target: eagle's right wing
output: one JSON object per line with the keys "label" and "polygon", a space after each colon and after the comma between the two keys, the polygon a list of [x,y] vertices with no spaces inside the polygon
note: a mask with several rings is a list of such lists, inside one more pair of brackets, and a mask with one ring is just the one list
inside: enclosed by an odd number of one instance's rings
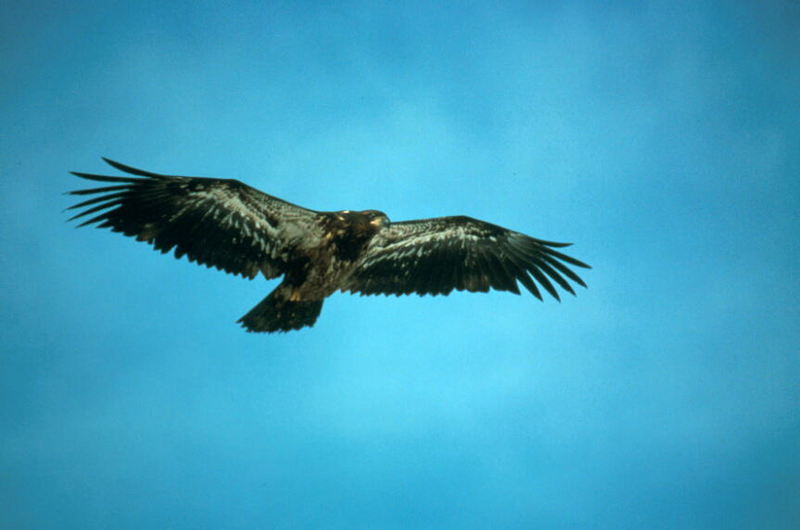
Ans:
{"label": "eagle's right wing", "polygon": [[175,248],[175,257],[186,255],[190,260],[252,279],[261,271],[267,279],[281,275],[293,249],[304,238],[323,237],[318,213],[271,196],[235,180],[161,175],[133,168],[110,160],[103,159],[117,169],[144,178],[108,176],[74,172],[76,176],[91,180],[114,183],[110,186],[68,192],[75,195],[99,195],[69,208],[85,208],[70,220],[98,212],[103,212],[83,222],[81,226],[97,223],[97,227],[104,227],[152,244],[164,254]]}
{"label": "eagle's right wing", "polygon": [[464,216],[454,216],[392,223],[377,233],[370,242],[359,264],[342,289],[363,294],[449,294],[452,290],[487,291],[491,288],[520,294],[517,281],[538,298],[542,298],[537,283],[556,299],[560,299],[553,282],[570,293],[575,294],[568,280],[585,287],[585,283],[569,266],[589,268],[585,263],[555,250],[569,244],[540,240],[490,223]]}

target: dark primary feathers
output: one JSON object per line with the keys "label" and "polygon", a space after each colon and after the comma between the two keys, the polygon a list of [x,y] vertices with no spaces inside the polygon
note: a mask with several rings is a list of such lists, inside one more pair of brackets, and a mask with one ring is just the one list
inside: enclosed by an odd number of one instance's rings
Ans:
{"label": "dark primary feathers", "polygon": [[446,217],[393,223],[377,234],[372,240],[356,270],[342,289],[366,294],[449,294],[453,289],[486,292],[491,288],[520,294],[517,282],[522,283],[536,298],[542,299],[537,283],[555,298],[561,300],[553,282],[574,295],[574,291],[567,279],[586,287],[584,281],[563,263],[586,268],[585,264],[553,249],[570,245],[536,239],[483,221],[464,216]]}
{"label": "dark primary feathers", "polygon": [[518,282],[539,299],[543,299],[540,287],[559,300],[558,287],[575,295],[570,281],[585,287],[585,283],[570,267],[590,268],[586,264],[555,250],[569,245],[541,240],[469,217],[458,216],[390,223],[387,216],[377,210],[321,212],[303,208],[259,191],[236,180],[164,175],[140,170],[104,158],[108,164],[132,176],[111,176],[74,172],[78,177],[112,184],[104,187],[69,192],[75,195],[94,195],[69,209],[83,209],[71,219],[94,215],[80,224],[107,228],[150,243],[163,253],[175,250],[175,255],[252,279],[260,272],[268,279],[284,275],[282,283],[239,321],[249,331],[285,331],[313,325],[327,296],[338,290],[370,294],[449,294],[452,290],[483,291],[493,289],[520,294]]}
{"label": "dark primary feathers", "polygon": [[307,234],[316,213],[263,193],[236,180],[161,175],[137,169],[103,158],[107,163],[120,170],[143,178],[107,176],[77,172],[72,174],[86,179],[116,184],[106,187],[72,191],[76,195],[100,195],[70,207],[69,209],[86,208],[69,220],[103,211],[78,226],[96,224],[152,244],[164,254],[175,248],[176,258],[185,255],[191,260],[252,279],[261,271],[267,279],[279,276],[288,258],[286,250]]}

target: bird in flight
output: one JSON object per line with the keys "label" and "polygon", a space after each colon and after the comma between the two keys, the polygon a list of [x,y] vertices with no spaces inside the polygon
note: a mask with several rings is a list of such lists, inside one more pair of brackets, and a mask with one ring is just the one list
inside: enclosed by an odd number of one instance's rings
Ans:
{"label": "bird in flight", "polygon": [[189,260],[253,280],[260,272],[267,280],[283,276],[281,284],[238,321],[249,332],[284,332],[314,325],[326,297],[337,291],[358,293],[362,295],[449,294],[452,290],[486,292],[492,289],[520,294],[519,283],[541,300],[540,286],[557,300],[561,300],[554,283],[574,295],[570,281],[585,287],[585,283],[570,267],[590,268],[587,264],[555,250],[570,244],[542,240],[464,215],[395,222],[378,210],[325,212],[308,209],[264,193],[237,180],[163,175],[141,170],[104,158],[107,163],[129,176],[112,176],[73,172],[77,177],[111,184],[103,187],[77,190],[69,194],[94,196],[67,209],[81,209],[71,220],[98,213],[78,226],[96,225],[151,244],[164,254],[174,249],[176,259],[186,255]]}

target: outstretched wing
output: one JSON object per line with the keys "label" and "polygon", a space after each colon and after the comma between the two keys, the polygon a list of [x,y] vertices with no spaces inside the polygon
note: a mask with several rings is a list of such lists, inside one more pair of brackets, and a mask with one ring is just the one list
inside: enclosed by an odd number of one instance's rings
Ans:
{"label": "outstretched wing", "polygon": [[175,257],[186,255],[190,260],[250,278],[261,272],[269,279],[282,274],[292,248],[305,237],[322,236],[317,213],[263,193],[236,180],[161,175],[133,168],[104,158],[109,164],[119,170],[139,177],[118,177],[72,172],[77,176],[90,180],[114,183],[110,186],[68,192],[74,195],[98,195],[69,208],[83,210],[69,220],[77,219],[97,212],[101,213],[83,222],[80,226],[96,223],[98,227],[110,229],[152,244],[164,254],[175,248]]}
{"label": "outstretched wing", "polygon": [[486,292],[491,288],[520,294],[517,282],[522,283],[536,298],[542,299],[537,283],[555,298],[561,300],[553,282],[570,293],[575,294],[569,280],[585,287],[583,280],[568,266],[591,268],[584,263],[553,249],[570,245],[540,240],[486,222],[463,216],[455,216],[393,223],[377,233],[368,246],[358,267],[341,290],[367,294],[449,294],[453,289]]}

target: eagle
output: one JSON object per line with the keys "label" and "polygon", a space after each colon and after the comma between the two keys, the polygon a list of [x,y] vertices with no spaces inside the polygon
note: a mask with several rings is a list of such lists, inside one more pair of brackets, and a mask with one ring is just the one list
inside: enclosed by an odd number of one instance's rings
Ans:
{"label": "eagle", "polygon": [[349,211],[314,211],[274,197],[233,179],[165,175],[146,171],[103,158],[107,164],[128,175],[118,176],[71,172],[78,177],[111,185],[67,192],[75,196],[94,196],[67,209],[80,209],[69,221],[95,214],[77,226],[96,225],[148,243],[164,254],[174,249],[175,258],[187,257],[190,261],[250,279],[260,274],[269,280],[283,275],[282,283],[238,321],[248,332],[284,332],[314,325],[326,298],[338,290],[366,295],[448,294],[454,291],[487,292],[492,289],[520,294],[519,283],[541,301],[543,289],[557,300],[561,299],[554,284],[575,295],[571,282],[586,287],[585,283],[570,267],[590,268],[590,266],[555,249],[571,245],[539,239],[464,215],[395,222],[379,210]]}

